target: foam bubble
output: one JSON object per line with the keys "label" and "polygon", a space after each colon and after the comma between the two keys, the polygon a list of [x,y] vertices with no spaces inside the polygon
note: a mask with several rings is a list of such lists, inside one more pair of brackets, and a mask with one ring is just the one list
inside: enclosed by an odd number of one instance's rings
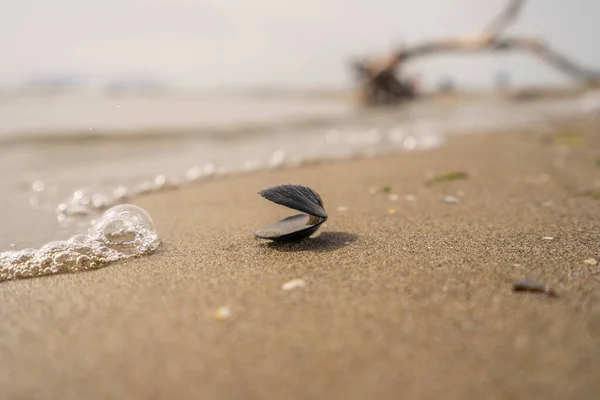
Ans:
{"label": "foam bubble", "polygon": [[55,241],[47,243],[39,249],[26,249],[18,251],[9,251],[0,253],[0,281],[4,281],[25,278],[69,272],[81,271],[99,268],[116,261],[153,253],[160,244],[152,219],[148,213],[138,206],[123,204],[107,210],[87,234],[79,234],[63,241]]}
{"label": "foam bubble", "polygon": [[204,175],[208,177],[214,175],[216,171],[216,166],[212,163],[208,163],[203,167],[203,171]]}
{"label": "foam bubble", "polygon": [[129,190],[124,186],[120,186],[113,190],[113,197],[117,200],[122,200],[128,197],[129,193]]}
{"label": "foam bubble", "polygon": [[191,168],[187,171],[185,175],[187,180],[191,182],[193,182],[201,179],[203,174],[203,171],[201,167],[197,166]]}

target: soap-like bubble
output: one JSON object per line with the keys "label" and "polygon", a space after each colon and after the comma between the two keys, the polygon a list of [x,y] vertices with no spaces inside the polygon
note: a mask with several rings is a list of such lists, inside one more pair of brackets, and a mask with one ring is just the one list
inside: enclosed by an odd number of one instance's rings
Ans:
{"label": "soap-like bubble", "polygon": [[133,242],[136,237],[136,225],[132,220],[121,217],[103,220],[97,227],[97,228],[102,234],[108,243],[115,244],[124,244]]}
{"label": "soap-like bubble", "polygon": [[154,223],[150,215],[143,209],[141,207],[129,204],[121,204],[123,205],[118,205],[111,208],[104,213],[99,224],[103,224],[103,222],[112,219],[125,219],[129,220],[136,225],[142,226],[154,232],[155,228]]}

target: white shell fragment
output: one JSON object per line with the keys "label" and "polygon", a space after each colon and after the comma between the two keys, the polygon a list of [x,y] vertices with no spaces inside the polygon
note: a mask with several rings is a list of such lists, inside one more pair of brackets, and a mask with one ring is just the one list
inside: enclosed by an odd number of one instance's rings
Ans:
{"label": "white shell fragment", "polygon": [[218,321],[226,320],[230,318],[231,318],[232,314],[230,310],[227,306],[219,306],[215,311],[212,316],[215,320],[220,320]]}
{"label": "white shell fragment", "polygon": [[293,279],[287,282],[286,282],[282,285],[282,289],[287,291],[292,289],[304,287],[306,284],[304,280],[302,279]]}
{"label": "white shell fragment", "polygon": [[442,200],[444,203],[449,204],[458,204],[460,201],[457,197],[449,195],[447,195]]}

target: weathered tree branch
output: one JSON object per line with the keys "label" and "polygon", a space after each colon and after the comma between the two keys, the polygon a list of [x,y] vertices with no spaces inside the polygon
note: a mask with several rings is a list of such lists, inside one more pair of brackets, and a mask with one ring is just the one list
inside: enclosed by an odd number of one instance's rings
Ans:
{"label": "weathered tree branch", "polygon": [[523,7],[525,0],[510,0],[507,6],[482,33],[472,36],[433,40],[410,47],[404,47],[388,57],[377,60],[370,60],[354,63],[353,67],[363,85],[363,101],[368,104],[394,103],[413,98],[416,93],[410,84],[397,77],[400,67],[407,62],[416,58],[438,53],[467,53],[489,51],[493,52],[504,51],[524,51],[532,53],[558,70],[574,79],[590,84],[600,84],[600,71],[585,68],[536,39],[525,37],[500,37],[501,33],[511,24],[515,21]]}
{"label": "weathered tree branch", "polygon": [[519,14],[526,0],[510,0],[507,5],[503,12],[498,15],[483,32],[483,34],[492,37],[497,36],[507,29],[509,25],[515,21]]}
{"label": "weathered tree branch", "polygon": [[519,50],[531,52],[554,67],[558,70],[575,79],[590,82],[596,82],[600,81],[600,72],[596,71],[580,66],[573,61],[536,39],[523,37],[509,37],[489,40],[485,38],[479,40],[475,39],[449,39],[426,43],[406,50],[397,54],[396,59],[401,62],[434,53],[453,52],[509,51]]}

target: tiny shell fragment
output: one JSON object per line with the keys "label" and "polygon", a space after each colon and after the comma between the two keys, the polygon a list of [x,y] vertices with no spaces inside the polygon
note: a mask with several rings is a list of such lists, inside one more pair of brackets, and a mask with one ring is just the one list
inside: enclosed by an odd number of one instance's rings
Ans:
{"label": "tiny shell fragment", "polygon": [[598,264],[597,260],[595,259],[588,259],[584,260],[584,262],[585,264],[594,266]]}
{"label": "tiny shell fragment", "polygon": [[297,288],[304,287],[306,282],[302,279],[293,279],[287,282],[286,282],[282,285],[282,289],[288,291],[286,290],[291,290]]}
{"label": "tiny shell fragment", "polygon": [[232,315],[231,311],[230,310],[227,306],[222,306],[218,308],[217,308],[213,314],[212,317],[216,320],[222,321],[223,320],[229,319]]}
{"label": "tiny shell fragment", "polygon": [[321,232],[320,231],[316,231],[316,232],[312,234],[309,238],[311,239],[315,239],[319,237],[321,234]]}
{"label": "tiny shell fragment", "polygon": [[459,199],[453,196],[447,195],[442,200],[444,203],[449,204],[457,204],[461,201]]}

